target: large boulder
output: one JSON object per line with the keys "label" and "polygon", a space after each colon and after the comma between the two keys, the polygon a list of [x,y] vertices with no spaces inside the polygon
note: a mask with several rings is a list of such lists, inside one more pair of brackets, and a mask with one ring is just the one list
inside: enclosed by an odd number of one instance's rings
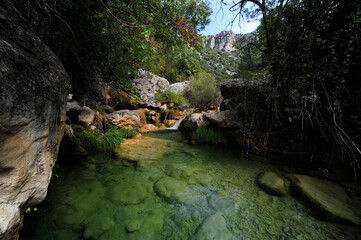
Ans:
{"label": "large boulder", "polygon": [[137,128],[141,126],[141,118],[137,112],[136,110],[120,110],[112,113],[108,114],[108,120],[114,125],[118,127],[126,127]]}
{"label": "large boulder", "polygon": [[290,192],[289,191],[290,182],[282,176],[276,173],[272,172],[263,172],[257,176],[256,183],[256,184],[266,192],[273,195],[280,196],[286,195]]}
{"label": "large boulder", "polygon": [[260,81],[241,79],[231,79],[222,83],[220,87],[221,93],[223,100],[221,104],[221,110],[228,110],[236,108],[241,102],[250,101],[256,105],[259,101],[263,101],[267,100],[263,97],[265,93],[266,88],[266,84],[264,81]]}
{"label": "large boulder", "polygon": [[81,111],[78,117],[79,122],[84,125],[87,126],[91,125],[93,122],[96,116],[94,111],[88,107],[87,106],[83,106]]}
{"label": "large boulder", "polygon": [[132,84],[139,89],[140,93],[141,100],[140,104],[144,107],[148,107],[155,108],[160,107],[160,103],[154,99],[156,94],[161,92],[169,87],[169,83],[167,79],[160,77],[149,72],[144,70],[139,70],[135,78],[135,79],[132,80]]}
{"label": "large boulder", "polygon": [[180,82],[174,83],[170,85],[169,84],[169,89],[170,91],[175,93],[178,94],[182,93],[187,89],[189,85],[189,81],[183,81],[185,82]]}
{"label": "large boulder", "polygon": [[19,13],[8,0],[1,0],[0,9],[0,137],[0,239],[4,240],[13,239],[18,239],[18,232],[21,227],[24,212],[22,211],[28,207],[39,203],[45,198],[52,173],[52,169],[56,161],[60,143],[63,136],[64,124],[66,117],[66,93],[68,85],[68,77],[60,61],[55,55],[29,28]]}
{"label": "large boulder", "polygon": [[292,183],[292,187],[305,202],[309,205],[311,209],[314,214],[322,219],[330,221],[342,222],[355,224],[357,225],[361,225],[361,219],[355,213],[354,209],[352,209],[348,203],[352,201],[348,196],[343,188],[338,184],[321,179],[303,175],[296,174],[288,175]]}
{"label": "large boulder", "polygon": [[239,121],[239,117],[237,113],[235,111],[227,110],[225,111],[218,112],[206,113],[204,115],[204,119],[212,125],[217,127],[226,128],[238,128],[242,127],[241,121]]}

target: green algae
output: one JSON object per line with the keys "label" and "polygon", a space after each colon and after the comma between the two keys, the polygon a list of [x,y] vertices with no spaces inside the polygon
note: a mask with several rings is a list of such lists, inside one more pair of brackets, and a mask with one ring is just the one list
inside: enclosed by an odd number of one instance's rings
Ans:
{"label": "green algae", "polygon": [[[276,197],[266,194],[255,185],[254,180],[259,173],[266,171],[282,171],[275,166],[258,161],[242,158],[241,152],[234,149],[219,146],[191,145],[178,132],[164,132],[150,134],[126,142],[119,149],[118,155],[138,163],[125,165],[120,161],[107,154],[98,154],[84,158],[80,161],[68,161],[63,163],[58,173],[59,177],[52,179],[47,198],[35,213],[31,212],[25,216],[25,225],[20,239],[38,240],[67,239],[203,239],[305,239],[357,239],[361,234],[361,230],[356,227],[320,221],[310,216],[307,209],[291,196]],[[140,162],[141,170],[136,166]]]}

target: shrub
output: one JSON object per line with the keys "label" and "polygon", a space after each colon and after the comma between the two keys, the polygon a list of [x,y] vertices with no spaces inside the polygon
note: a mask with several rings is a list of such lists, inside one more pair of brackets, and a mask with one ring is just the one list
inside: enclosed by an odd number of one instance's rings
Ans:
{"label": "shrub", "polygon": [[185,100],[182,94],[177,94],[169,90],[166,90],[160,93],[157,93],[155,96],[155,100],[156,100],[162,103],[168,103],[166,104],[173,103],[177,106],[181,105]]}
{"label": "shrub", "polygon": [[137,135],[137,130],[133,129],[125,128],[121,128],[117,129],[112,125],[108,123],[107,126],[107,132],[103,133],[97,130],[93,131],[88,128],[73,124],[72,126],[76,138],[75,142],[80,145],[84,147],[87,151],[108,151],[115,147],[121,143],[122,143],[124,138],[131,138]]}
{"label": "shrub", "polygon": [[195,135],[195,138],[198,142],[203,143],[212,143],[216,144],[224,142],[225,138],[225,136],[223,132],[221,130],[217,129],[209,128],[203,126],[199,128],[198,128]]}
{"label": "shrub", "polygon": [[188,99],[189,103],[195,107],[203,108],[207,108],[213,105],[219,105],[221,98],[220,91],[217,85],[214,77],[210,73],[202,72],[190,78],[190,85],[189,90],[186,96]]}

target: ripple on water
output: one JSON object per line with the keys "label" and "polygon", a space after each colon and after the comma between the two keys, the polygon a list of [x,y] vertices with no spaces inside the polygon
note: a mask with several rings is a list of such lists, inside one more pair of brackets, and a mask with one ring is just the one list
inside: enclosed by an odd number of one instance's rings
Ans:
{"label": "ripple on water", "polygon": [[67,161],[62,163],[57,178],[52,179],[46,200],[38,207],[38,211],[26,215],[24,228],[21,234],[21,239],[51,240],[94,239],[246,239],[256,240],[273,239],[278,240],[285,239],[328,239],[357,239],[361,234],[361,230],[357,227],[320,221],[310,216],[307,209],[291,196],[275,197],[262,192],[254,183],[255,178],[262,170],[281,171],[274,166],[254,160],[243,159],[239,151],[225,147],[202,145],[189,145],[179,133],[163,131],[127,141],[119,147],[116,158],[106,154],[98,154],[84,158],[79,161]]}

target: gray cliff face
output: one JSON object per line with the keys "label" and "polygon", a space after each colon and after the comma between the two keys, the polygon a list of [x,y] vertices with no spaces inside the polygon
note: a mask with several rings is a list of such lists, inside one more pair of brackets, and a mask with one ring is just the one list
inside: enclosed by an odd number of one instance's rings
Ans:
{"label": "gray cliff face", "polygon": [[243,46],[250,42],[252,39],[253,35],[252,33],[244,34],[235,34],[234,32],[230,31],[222,31],[222,32],[216,35],[212,35],[204,36],[204,38],[205,46],[209,48],[227,52],[231,52],[235,50],[236,50],[235,44],[239,39],[243,37],[247,39],[246,40],[242,45]]}
{"label": "gray cliff face", "polygon": [[65,116],[66,93],[68,85],[68,77],[60,61],[55,55],[28,27],[25,21],[21,18],[19,13],[8,0],[0,0],[0,130],[0,239],[6,240],[11,239],[18,239],[18,232],[21,227],[24,210],[28,207],[39,203],[45,198],[53,167],[56,160],[60,143],[63,135]]}

